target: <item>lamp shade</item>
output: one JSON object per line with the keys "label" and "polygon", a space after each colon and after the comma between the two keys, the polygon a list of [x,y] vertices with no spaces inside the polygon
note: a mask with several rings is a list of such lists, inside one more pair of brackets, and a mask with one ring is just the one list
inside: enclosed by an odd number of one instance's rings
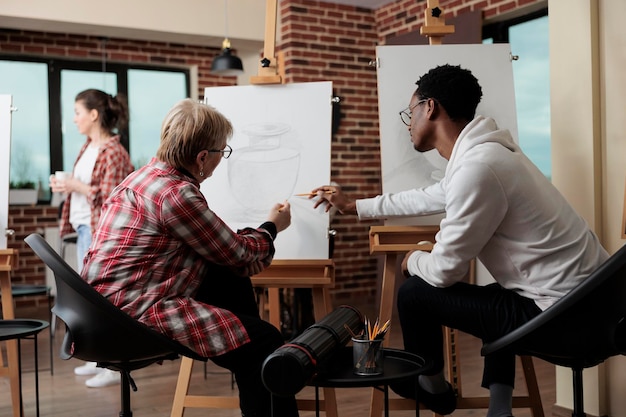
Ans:
{"label": "lamp shade", "polygon": [[211,68],[211,72],[215,74],[230,76],[234,76],[239,75],[243,73],[243,65],[241,59],[233,55],[230,48],[224,48],[219,56],[218,56],[213,60]]}

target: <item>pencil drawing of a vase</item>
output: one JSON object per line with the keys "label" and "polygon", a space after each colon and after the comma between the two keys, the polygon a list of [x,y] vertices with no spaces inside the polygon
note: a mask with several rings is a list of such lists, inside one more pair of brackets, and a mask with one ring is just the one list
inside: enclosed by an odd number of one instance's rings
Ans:
{"label": "pencil drawing of a vase", "polygon": [[300,155],[299,144],[293,135],[288,135],[292,128],[287,124],[275,122],[263,122],[245,126],[242,131],[249,140],[249,145],[235,150],[228,161],[228,177],[232,192],[237,202],[247,210],[248,218],[266,216],[273,205],[282,202],[287,199],[293,194],[300,167]]}

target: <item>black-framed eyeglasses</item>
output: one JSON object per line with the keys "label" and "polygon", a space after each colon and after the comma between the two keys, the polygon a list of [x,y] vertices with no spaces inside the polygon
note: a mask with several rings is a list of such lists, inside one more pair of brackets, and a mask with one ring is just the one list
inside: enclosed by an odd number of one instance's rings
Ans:
{"label": "black-framed eyeglasses", "polygon": [[406,126],[410,126],[411,120],[411,116],[413,109],[419,105],[428,101],[430,99],[427,98],[420,100],[413,106],[410,106],[403,110],[399,112],[400,117],[402,121]]}
{"label": "black-framed eyeglasses", "polygon": [[206,150],[209,152],[214,153],[218,152],[222,154],[222,156],[224,159],[228,159],[230,156],[232,152],[232,148],[228,145],[226,145],[224,149],[220,150]]}

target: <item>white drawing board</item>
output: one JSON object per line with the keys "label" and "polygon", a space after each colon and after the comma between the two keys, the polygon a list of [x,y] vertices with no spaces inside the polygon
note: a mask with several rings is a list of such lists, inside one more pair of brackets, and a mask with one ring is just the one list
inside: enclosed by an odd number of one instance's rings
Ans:
{"label": "white drawing board", "polygon": [[[482,87],[483,95],[476,114],[493,117],[500,127],[509,129],[513,137],[517,142],[517,124],[512,66],[509,44],[470,45],[434,45],[380,46],[376,48],[381,146],[382,187],[384,193],[391,193],[414,188],[419,188],[434,183],[442,178],[447,161],[438,154],[436,150],[420,153],[413,149],[408,130],[399,117],[399,112],[407,107],[416,88],[416,81],[430,69],[443,64],[458,65],[471,71]],[[385,224],[415,224],[438,225],[442,215],[434,215],[416,218],[387,220]]]}
{"label": "white drawing board", "polygon": [[328,236],[329,216],[321,207],[314,211],[312,201],[293,194],[306,193],[315,187],[330,183],[331,118],[332,114],[332,82],[313,82],[278,85],[262,85],[211,87],[205,89],[205,102],[214,107],[230,120],[234,128],[234,133],[229,145],[234,149],[229,159],[222,161],[212,176],[202,183],[201,190],[205,196],[211,209],[216,213],[234,230],[246,227],[256,227],[266,220],[273,205],[288,200],[291,205],[292,221],[290,227],[279,234],[275,242],[276,248],[275,259],[327,259],[329,248]]}
{"label": "white drawing board", "polygon": [[7,240],[5,232],[8,227],[8,211],[9,189],[10,157],[11,138],[12,104],[12,95],[0,95],[0,249],[7,249]]}

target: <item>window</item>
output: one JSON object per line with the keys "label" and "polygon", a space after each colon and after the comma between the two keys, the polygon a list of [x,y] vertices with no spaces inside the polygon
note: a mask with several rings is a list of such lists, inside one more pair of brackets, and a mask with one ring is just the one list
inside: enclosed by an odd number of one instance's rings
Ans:
{"label": "window", "polygon": [[13,105],[17,110],[12,113],[10,182],[16,187],[22,188],[25,183],[32,182],[36,184],[41,182],[47,185],[50,168],[50,162],[49,153],[44,151],[49,148],[50,139],[49,128],[49,110],[47,68],[45,63],[30,62],[0,61],[0,94],[11,94],[13,98]]}
{"label": "window", "polygon": [[176,101],[188,97],[190,92],[189,71],[184,69],[161,68],[107,64],[105,71],[100,62],[87,62],[1,57],[0,62],[0,93],[13,95],[13,105],[19,109],[12,116],[11,163],[10,181],[15,182],[33,181],[42,188],[42,195],[45,200],[49,200],[48,176],[56,170],[71,171],[76,157],[85,140],[78,132],[73,122],[74,112],[74,97],[81,91],[88,88],[97,88],[113,95],[123,93],[128,99],[130,118],[128,131],[120,132],[123,144],[127,147],[134,165],[138,168],[148,162],[155,154],[159,143],[161,123],[166,113]]}
{"label": "window", "polygon": [[509,43],[513,54],[520,58],[513,62],[513,72],[518,122],[518,133],[520,146],[524,152],[531,160],[547,177],[551,178],[550,104],[549,67],[549,41],[547,8],[535,13],[512,20],[491,25],[485,27],[483,33],[484,43]]}

